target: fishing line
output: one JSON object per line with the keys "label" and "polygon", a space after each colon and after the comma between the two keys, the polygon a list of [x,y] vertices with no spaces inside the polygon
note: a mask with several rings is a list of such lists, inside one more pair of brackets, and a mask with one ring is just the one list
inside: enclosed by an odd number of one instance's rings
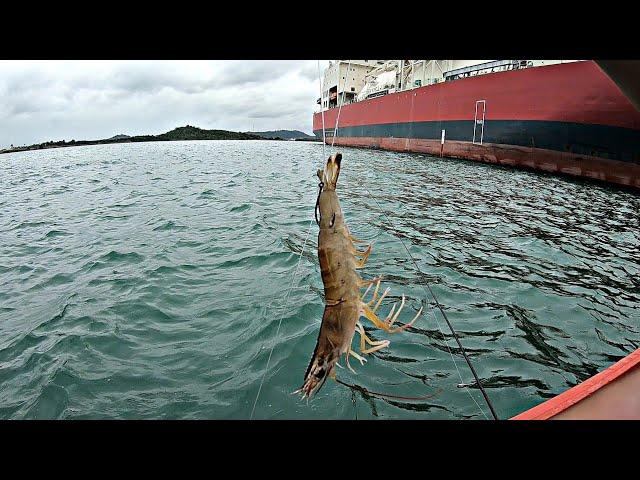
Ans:
{"label": "fishing line", "polygon": [[323,87],[320,69],[320,63],[317,59],[318,75],[320,92],[321,108],[322,125],[323,133],[323,142],[322,144],[323,160],[326,158],[325,153],[326,136],[325,129],[324,113],[323,96]]}
{"label": "fishing line", "polygon": [[[451,358],[461,383],[460,385],[465,385],[465,384],[450,347],[447,338],[443,332],[442,328],[435,312],[435,310],[432,306],[429,310],[430,313],[438,327],[438,328],[447,348],[447,350]],[[466,389],[467,393],[473,402],[477,407],[486,420],[490,419],[489,418],[483,409],[472,394],[471,394],[470,390]]]}
{"label": "fishing line", "polygon": [[[428,283],[425,282],[428,289],[436,304],[447,323],[478,385],[490,409],[494,419],[498,419],[494,409],[467,355],[465,350],[460,341],[458,336]],[[450,347],[435,313],[433,313],[434,318],[445,343],[462,384],[465,383],[460,372]],[[325,155],[325,150],[326,136],[324,118],[324,106],[322,103],[323,96],[319,60],[317,61],[321,97],[321,110],[323,130],[323,158]],[[331,147],[333,148],[338,131],[340,115],[345,98],[344,91],[338,110]],[[424,277],[415,260],[406,246],[402,238],[398,237],[417,270]],[[376,198],[372,196],[367,187],[365,186],[368,196],[374,200],[390,225],[390,220],[386,213],[382,208]],[[477,402],[469,390],[467,388],[467,392],[485,418],[488,418],[484,411]],[[319,186],[318,197],[314,211],[314,215],[317,223],[317,205],[322,188],[322,182]],[[346,81],[351,60],[349,60],[343,88],[346,84]],[[420,283],[422,287],[425,292],[424,284]],[[362,388],[364,387],[349,386],[355,388]],[[345,383],[340,381],[336,378],[338,382],[343,384]],[[381,397],[386,394],[380,394]]]}
{"label": "fishing line", "polygon": [[[441,335],[445,342],[445,345],[451,357],[453,363],[461,382],[461,385],[465,383],[463,379],[454,357],[449,346],[448,341],[446,337],[443,332],[442,328],[433,308],[429,308],[429,311],[433,317],[434,320],[437,325]],[[482,408],[471,394],[468,389],[467,392],[472,400],[486,420],[488,417]],[[377,238],[381,235],[384,230],[384,227],[379,227],[377,233],[373,238]],[[369,191],[368,193],[369,197],[373,197],[372,196]],[[425,294],[427,293],[425,289]]]}
{"label": "fishing line", "polygon": [[[291,284],[284,298],[284,309],[279,320],[275,336],[277,341],[282,321],[288,305],[288,300],[295,281],[300,264],[312,226],[313,219],[310,219],[308,228],[292,279]],[[256,407],[269,367],[276,341],[271,347],[267,362],[251,412],[250,419],[253,419]],[[320,93],[322,118],[323,136],[323,142],[322,146],[323,150],[323,157],[321,160],[321,166],[325,156],[325,147],[326,139],[324,117],[324,112],[322,104],[322,80],[320,74],[320,63],[318,59],[317,63],[318,69],[318,76]],[[316,208],[314,211],[314,216],[316,216],[317,208],[317,200],[316,203]],[[320,187],[320,191],[322,190],[322,181]],[[318,194],[318,200],[320,194]]]}
{"label": "fishing line", "polygon": [[[340,103],[339,107],[335,126],[334,131],[331,147],[333,148],[337,135],[341,109],[344,103],[345,95],[344,91],[343,90],[342,100]],[[350,64],[351,60],[349,60],[347,67],[347,72],[345,75],[345,80],[343,83],[343,89],[345,88],[348,76],[348,72],[350,67]],[[339,77],[338,79],[338,87],[339,85]],[[339,67],[338,69],[338,75],[339,73]]]}
{"label": "fishing line", "polygon": [[[337,382],[352,389],[356,389],[372,395],[381,397],[382,398],[391,398],[409,400],[424,400],[432,397],[437,394],[421,397],[415,397],[399,396],[369,391],[363,387],[355,385],[350,385],[343,382],[336,377]],[[331,147],[333,148],[338,135],[341,110],[345,100],[344,91],[343,93],[338,110]],[[318,196],[316,201],[316,205],[314,209],[314,214],[316,218],[316,223],[320,224],[317,217],[317,209],[320,196],[324,184],[320,181]],[[347,82],[351,60],[348,61],[347,70],[343,84],[343,90]],[[324,110],[322,109],[323,133],[323,155],[324,153],[325,132],[324,129]],[[462,383],[465,383],[460,373],[454,359],[454,364],[458,373]],[[472,396],[471,396],[481,412],[487,418],[485,413]],[[441,334],[443,337],[448,348],[448,344],[442,330],[438,324]],[[449,348],[449,352],[453,360],[453,356]],[[318,62],[318,70],[319,68],[319,60]],[[338,87],[339,85],[339,78],[338,80]]]}
{"label": "fishing line", "polygon": [[[284,304],[285,306],[279,320],[275,336],[276,340],[278,338],[282,320],[286,311],[286,307],[288,306],[288,300],[290,293],[293,288],[295,280],[298,270],[312,225],[313,218],[309,222],[308,230],[303,245],[290,286],[284,298]],[[274,342],[270,350],[267,362],[252,409],[250,419],[253,419],[255,410],[269,366],[274,348],[277,342]]]}
{"label": "fishing line", "polygon": [[[449,327],[462,353],[465,360],[468,365],[483,396],[495,420],[499,420],[493,406],[484,388],[481,383],[475,370],[469,359],[465,350],[456,332],[430,286],[426,281],[420,283],[426,295],[425,284],[435,303]],[[385,217],[389,225],[393,225],[387,214],[382,208],[377,199],[373,196],[365,185],[363,185],[370,198],[375,201],[380,211]],[[398,237],[407,253],[412,261],[417,271],[424,276],[417,263],[407,247],[401,237]],[[445,338],[445,342],[457,370],[462,384],[465,384],[455,362],[454,358],[447,341],[441,328],[439,322],[437,322],[441,335]],[[476,404],[480,408],[468,389],[467,391]],[[480,409],[485,417],[484,411]],[[437,318],[434,313],[434,318]]]}

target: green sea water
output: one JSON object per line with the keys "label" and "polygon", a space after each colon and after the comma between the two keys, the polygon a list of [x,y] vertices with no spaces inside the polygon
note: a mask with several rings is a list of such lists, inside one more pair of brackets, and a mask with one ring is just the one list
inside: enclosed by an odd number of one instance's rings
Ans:
{"label": "green sea water", "polygon": [[[384,275],[383,286],[392,290],[380,309],[384,315],[403,293],[407,299],[400,321],[408,321],[422,305],[426,312],[405,332],[389,335],[364,322],[371,338],[391,340],[389,348],[368,356],[367,364],[350,361],[356,373],[339,368],[338,378],[368,390],[402,396],[432,396],[420,401],[378,398],[329,380],[309,404],[291,393],[300,386],[315,344],[323,308],[323,291],[316,251],[318,227],[312,221],[318,183],[314,173],[323,160],[321,143],[254,141],[197,141],[102,145],[0,155],[0,419],[247,419],[253,414],[258,419],[481,419],[490,414],[450,333],[422,284],[428,281],[457,331],[501,419],[510,417],[588,378],[640,346],[640,195],[580,180],[423,155],[344,148],[339,192],[348,225],[355,236],[376,242],[362,276]],[[402,240],[418,262],[420,272],[409,261]]]}

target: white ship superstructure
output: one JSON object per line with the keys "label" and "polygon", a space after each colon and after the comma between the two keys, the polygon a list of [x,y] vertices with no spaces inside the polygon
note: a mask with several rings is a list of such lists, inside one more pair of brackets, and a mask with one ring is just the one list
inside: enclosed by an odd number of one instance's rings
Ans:
{"label": "white ship superstructure", "polygon": [[578,61],[576,60],[336,60],[331,62],[324,73],[322,97],[315,102],[324,110],[384,95],[457,79],[509,70],[515,70]]}

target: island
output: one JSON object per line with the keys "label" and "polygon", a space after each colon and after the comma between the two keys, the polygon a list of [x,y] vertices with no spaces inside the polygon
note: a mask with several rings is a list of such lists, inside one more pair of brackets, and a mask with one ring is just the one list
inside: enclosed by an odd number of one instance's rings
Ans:
{"label": "island", "polygon": [[8,149],[0,150],[0,154],[5,153],[33,150],[89,145],[120,143],[169,141],[202,140],[310,140],[314,141],[315,137],[310,136],[302,132],[285,130],[268,132],[238,132],[223,130],[209,130],[187,125],[159,135],[149,135],[131,136],[120,134],[106,139],[94,140],[68,141],[64,140],[56,141],[50,141],[27,146],[12,147]]}
{"label": "island", "polygon": [[244,132],[246,133],[260,136],[266,139],[277,140],[311,141],[319,141],[316,136],[310,135],[298,130],[277,130],[273,131],[253,132]]}

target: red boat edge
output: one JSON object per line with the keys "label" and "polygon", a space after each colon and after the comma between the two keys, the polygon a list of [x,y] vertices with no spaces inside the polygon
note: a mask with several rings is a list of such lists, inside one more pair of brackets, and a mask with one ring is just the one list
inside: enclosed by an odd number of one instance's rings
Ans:
{"label": "red boat edge", "polygon": [[567,391],[547,401],[511,418],[511,420],[555,420],[586,419],[597,420],[619,420],[640,419],[640,348],[639,348],[610,367]]}

